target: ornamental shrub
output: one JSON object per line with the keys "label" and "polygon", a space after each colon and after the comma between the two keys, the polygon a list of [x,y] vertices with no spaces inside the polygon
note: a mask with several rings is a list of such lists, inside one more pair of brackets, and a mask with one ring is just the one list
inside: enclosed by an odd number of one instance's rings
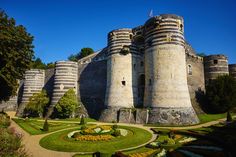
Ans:
{"label": "ornamental shrub", "polygon": [[0,128],[0,156],[3,157],[26,157],[28,156],[22,144],[21,145],[22,138],[22,134],[18,133],[14,128],[5,129],[7,128]]}
{"label": "ornamental shrub", "polygon": [[112,133],[113,136],[117,137],[121,135],[121,134],[120,130],[117,129],[113,131],[115,132]]}
{"label": "ornamental shrub", "polygon": [[78,106],[77,96],[76,95],[74,89],[69,89],[64,95],[58,102],[55,106],[56,116],[56,117],[61,118],[67,118],[72,117],[72,115],[75,111]]}
{"label": "ornamental shrub", "polygon": [[10,117],[3,113],[0,113],[0,128],[6,128],[10,126]]}
{"label": "ornamental shrub", "polygon": [[46,118],[43,126],[43,131],[48,131],[49,129],[49,125],[47,121],[47,120]]}
{"label": "ornamental shrub", "polygon": [[80,125],[85,125],[86,123],[83,115],[82,114],[80,121]]}

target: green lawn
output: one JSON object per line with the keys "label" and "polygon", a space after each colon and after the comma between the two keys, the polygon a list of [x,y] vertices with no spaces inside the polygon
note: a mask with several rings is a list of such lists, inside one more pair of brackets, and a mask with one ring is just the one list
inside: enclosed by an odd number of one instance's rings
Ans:
{"label": "green lawn", "polygon": [[45,132],[46,131],[42,131],[43,126],[44,122],[45,121],[40,121],[33,119],[29,119],[27,120],[14,118],[12,120],[16,122],[19,126],[27,132],[32,135],[42,134],[59,130],[67,128],[74,127],[78,126],[78,124],[74,123],[68,123],[56,122],[52,122],[48,121],[49,125],[49,131]]}
{"label": "green lawn", "polygon": [[91,141],[77,141],[70,139],[70,141],[67,137],[67,134],[72,131],[77,129],[73,129],[57,132],[52,134],[45,137],[40,140],[40,145],[45,148],[48,149],[57,151],[76,152],[96,152],[98,151],[103,152],[105,151],[109,153],[111,152],[115,152],[115,151],[132,147],[138,146],[149,141],[151,139],[152,135],[151,133],[145,130],[139,128],[131,127],[119,126],[119,128],[122,128],[127,130],[130,132],[127,136],[123,137],[119,137],[109,141],[89,142]]}
{"label": "green lawn", "polygon": [[[201,123],[204,123],[217,120],[219,119],[226,118],[227,113],[223,113],[221,114],[199,114],[198,117]],[[232,116],[236,114],[234,113],[232,113]]]}

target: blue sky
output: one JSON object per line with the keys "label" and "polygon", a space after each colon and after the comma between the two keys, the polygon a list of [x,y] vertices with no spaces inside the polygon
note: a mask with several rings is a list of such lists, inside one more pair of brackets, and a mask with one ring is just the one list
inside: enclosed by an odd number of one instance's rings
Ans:
{"label": "blue sky", "polygon": [[236,0],[99,0],[23,0],[0,0],[0,8],[6,11],[8,15],[15,18],[18,24],[23,24],[34,37],[35,53],[36,57],[40,57],[45,63],[61,60],[66,60],[69,55],[73,53],[79,52],[82,47],[90,47],[97,51],[107,45],[107,33],[113,29],[122,28],[130,28],[144,24],[148,17],[148,13],[153,10],[154,15],[169,13],[177,14],[183,16],[185,21],[185,35],[186,39],[193,47],[198,52],[203,52],[207,54],[224,54],[228,56],[230,63],[236,63],[236,42],[235,38],[236,32]]}

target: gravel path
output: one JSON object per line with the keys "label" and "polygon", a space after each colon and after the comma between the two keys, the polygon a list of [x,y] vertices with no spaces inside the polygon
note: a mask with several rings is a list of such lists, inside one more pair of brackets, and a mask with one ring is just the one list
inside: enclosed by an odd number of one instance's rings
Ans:
{"label": "gravel path", "polygon": [[[70,157],[77,153],[69,152],[60,152],[56,151],[48,150],[40,146],[39,143],[40,139],[50,134],[57,132],[57,131],[45,134],[39,135],[31,135],[29,134],[20,127],[13,121],[11,121],[11,127],[15,127],[18,131],[24,134],[23,141],[23,145],[24,143],[25,147],[29,154],[33,156],[34,157]],[[210,126],[218,123],[221,122],[225,121],[225,118],[214,121],[213,121],[206,123],[192,126],[180,127],[156,127],[154,128],[170,129],[180,130],[185,129],[192,129]],[[141,128],[148,131],[152,133],[152,139],[146,143],[138,146],[126,149],[124,150],[129,150],[141,147],[155,140],[156,139],[156,135],[149,129],[153,128],[155,127],[144,126],[140,124],[133,124],[119,123],[119,125],[127,126],[131,126]],[[112,125],[111,123],[93,122],[89,122],[89,124],[99,124]],[[15,112],[7,112],[8,115],[12,118],[16,117],[15,116]],[[73,121],[62,121],[60,122],[67,123],[76,123]],[[72,128],[65,128],[67,129],[57,130],[60,131],[70,129]],[[57,121],[55,122],[59,122],[61,121]]]}

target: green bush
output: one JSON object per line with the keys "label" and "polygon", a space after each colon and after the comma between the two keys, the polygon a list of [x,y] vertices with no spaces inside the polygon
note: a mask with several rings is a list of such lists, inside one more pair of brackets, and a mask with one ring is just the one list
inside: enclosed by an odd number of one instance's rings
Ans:
{"label": "green bush", "polygon": [[116,137],[117,137],[121,135],[120,130],[116,130],[118,129],[114,130],[115,131],[111,134]]}
{"label": "green bush", "polygon": [[116,125],[115,123],[112,127],[113,130],[116,130],[118,127],[117,123]]}
{"label": "green bush", "polygon": [[28,156],[24,148],[21,144],[22,139],[22,135],[16,132],[14,128],[7,129],[5,128],[0,128],[0,156],[3,157],[26,157]]}
{"label": "green bush", "polygon": [[81,130],[83,130],[87,129],[87,126],[86,125],[82,125],[81,128]]}
{"label": "green bush", "polygon": [[216,79],[215,80],[211,80],[206,87],[206,97],[208,101],[207,105],[205,107],[207,110],[216,113],[223,113],[235,107],[236,103],[236,79],[231,76],[227,75],[223,75],[225,76],[220,76]]}
{"label": "green bush", "polygon": [[49,97],[48,99],[47,94],[45,90],[43,90],[39,93],[32,94],[34,95],[30,97],[29,102],[26,106],[25,111],[24,109],[24,114],[31,117],[42,117],[44,112],[44,110],[46,106],[49,102]]}
{"label": "green bush", "polygon": [[80,120],[80,125],[85,125],[86,124],[83,114]]}
{"label": "green bush", "polygon": [[76,109],[78,106],[77,98],[74,90],[73,89],[69,89],[64,95],[58,102],[55,107],[56,112],[56,116],[59,118],[67,118],[71,117],[73,113]]}
{"label": "green bush", "polygon": [[10,126],[10,117],[5,114],[0,113],[0,128],[6,128]]}
{"label": "green bush", "polygon": [[43,131],[48,131],[49,129],[49,125],[47,121],[47,120],[46,118],[43,126]]}

